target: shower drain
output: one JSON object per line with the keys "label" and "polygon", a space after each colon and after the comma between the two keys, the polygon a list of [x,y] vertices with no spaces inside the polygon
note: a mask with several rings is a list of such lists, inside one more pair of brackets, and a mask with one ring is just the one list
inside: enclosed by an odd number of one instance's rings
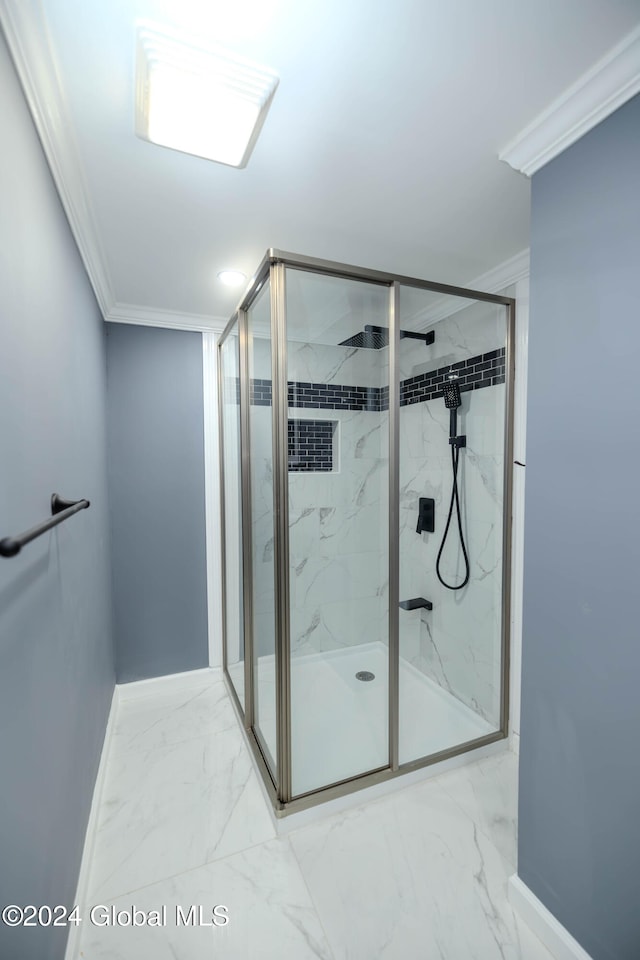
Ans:
{"label": "shower drain", "polygon": [[369,671],[358,671],[355,675],[356,679],[362,681],[371,681],[375,679],[375,674]]}

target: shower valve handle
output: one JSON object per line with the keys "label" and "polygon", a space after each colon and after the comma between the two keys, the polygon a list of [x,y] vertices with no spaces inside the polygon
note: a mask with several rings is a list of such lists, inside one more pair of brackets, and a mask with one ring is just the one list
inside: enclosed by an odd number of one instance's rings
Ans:
{"label": "shower valve handle", "polygon": [[420,497],[419,500],[418,520],[416,529],[416,533],[420,534],[423,532],[434,532],[435,514],[435,498]]}

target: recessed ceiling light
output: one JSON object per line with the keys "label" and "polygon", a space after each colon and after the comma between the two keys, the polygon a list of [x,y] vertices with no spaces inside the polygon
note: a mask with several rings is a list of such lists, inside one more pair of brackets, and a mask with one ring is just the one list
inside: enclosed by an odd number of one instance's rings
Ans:
{"label": "recessed ceiling light", "polygon": [[243,285],[246,281],[246,275],[240,271],[230,270],[222,270],[217,275],[219,280],[226,285],[235,287]]}
{"label": "recessed ceiling light", "polygon": [[141,138],[160,145],[235,167],[245,167],[258,136],[278,83],[278,77],[273,71],[221,49],[204,47],[190,38],[173,36],[147,24],[140,24],[137,35],[136,134]]}

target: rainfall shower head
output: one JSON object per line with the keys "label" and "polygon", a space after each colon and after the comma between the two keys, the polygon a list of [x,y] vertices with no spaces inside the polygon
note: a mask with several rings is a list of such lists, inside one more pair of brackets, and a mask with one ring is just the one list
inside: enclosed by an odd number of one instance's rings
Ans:
{"label": "rainfall shower head", "polygon": [[346,346],[362,348],[379,349],[388,346],[389,340],[388,328],[366,325],[364,330],[339,343],[340,346]]}
{"label": "rainfall shower head", "polygon": [[443,396],[446,408],[451,409],[457,409],[461,404],[460,389],[457,379],[453,379],[447,381],[442,384]]}
{"label": "rainfall shower head", "polygon": [[[368,324],[364,328],[364,330],[339,343],[340,346],[349,346],[361,348],[369,348],[378,350],[389,345],[389,331],[387,327],[377,326]],[[435,335],[433,331],[425,333],[418,333],[404,330],[400,330],[399,335],[401,339],[414,339],[423,341],[427,346],[434,342]]]}

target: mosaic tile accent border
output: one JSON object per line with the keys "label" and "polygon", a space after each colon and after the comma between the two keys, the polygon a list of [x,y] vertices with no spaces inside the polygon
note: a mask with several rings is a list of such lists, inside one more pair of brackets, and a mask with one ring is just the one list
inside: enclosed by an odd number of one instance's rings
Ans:
{"label": "mosaic tile accent border", "polygon": [[340,410],[363,410],[376,412],[381,410],[381,387],[367,387],[355,385],[319,384],[299,382],[289,382],[288,387],[288,403],[290,407],[331,409]]}
{"label": "mosaic tile accent border", "polygon": [[[403,380],[400,385],[400,407],[441,397],[442,393],[441,385],[452,370],[456,372],[461,392],[484,388],[505,382],[505,348],[503,347]],[[389,386],[376,387],[289,381],[288,386],[288,407],[296,408],[381,412],[389,409]],[[253,379],[251,383],[251,405],[272,406],[272,380]],[[227,395],[233,398],[234,390],[229,386]]]}
{"label": "mosaic tile accent border", "polygon": [[[292,408],[379,411],[381,407],[381,388],[352,385],[329,384],[305,382],[290,382],[288,384],[288,406]],[[251,405],[270,406],[272,402],[272,387],[271,380],[254,379],[251,384]],[[387,407],[388,409],[388,391],[387,393]]]}
{"label": "mosaic tile accent border", "polygon": [[251,381],[250,404],[257,406],[272,406],[272,380],[252,379]]}
{"label": "mosaic tile accent border", "polygon": [[403,406],[442,397],[442,384],[453,370],[458,376],[458,382],[461,392],[487,387],[505,382],[505,348],[500,348],[480,355],[401,381],[400,392],[400,406]]}

